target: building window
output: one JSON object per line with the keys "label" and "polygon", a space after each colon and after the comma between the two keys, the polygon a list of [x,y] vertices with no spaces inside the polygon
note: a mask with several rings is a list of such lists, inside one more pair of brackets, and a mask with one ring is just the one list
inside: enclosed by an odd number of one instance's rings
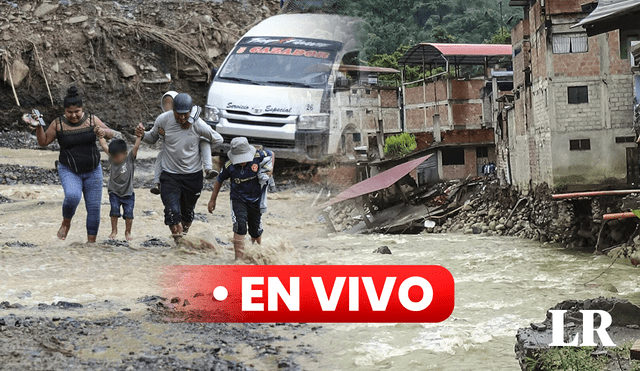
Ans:
{"label": "building window", "polygon": [[557,34],[559,35],[554,35],[552,40],[553,46],[553,53],[556,54],[581,53],[588,52],[588,38],[586,34]]}
{"label": "building window", "polygon": [[577,104],[588,103],[588,86],[575,86],[573,87],[568,87],[568,104]]}
{"label": "building window", "polygon": [[443,148],[442,151],[442,162],[443,166],[450,165],[465,165],[465,159],[464,148]]}
{"label": "building window", "polygon": [[590,150],[591,148],[590,143],[590,139],[581,139],[577,140],[570,140],[570,149],[571,151]]}
{"label": "building window", "polygon": [[635,137],[633,136],[625,136],[621,137],[617,137],[615,138],[615,142],[619,144],[622,143],[634,143],[635,141]]}
{"label": "building window", "polygon": [[479,158],[488,158],[488,147],[484,146],[482,147],[476,147],[476,157]]}

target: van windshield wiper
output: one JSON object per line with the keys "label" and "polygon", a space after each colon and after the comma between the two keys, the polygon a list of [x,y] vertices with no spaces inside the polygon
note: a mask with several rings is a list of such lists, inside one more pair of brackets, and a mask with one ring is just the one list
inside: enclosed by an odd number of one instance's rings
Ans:
{"label": "van windshield wiper", "polygon": [[228,80],[239,82],[248,83],[256,85],[262,85],[261,83],[250,79],[237,77],[218,77],[219,79]]}
{"label": "van windshield wiper", "polygon": [[282,85],[300,87],[311,88],[315,88],[315,86],[308,84],[307,84],[300,82],[285,81],[277,80],[269,80],[271,81],[266,81],[266,83],[271,84]]}

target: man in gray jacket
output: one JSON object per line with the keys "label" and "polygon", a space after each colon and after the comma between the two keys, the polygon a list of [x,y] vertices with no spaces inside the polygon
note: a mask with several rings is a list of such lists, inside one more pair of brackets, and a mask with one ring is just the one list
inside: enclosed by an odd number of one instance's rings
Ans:
{"label": "man in gray jacket", "polygon": [[174,110],[162,114],[157,118],[152,129],[146,133],[141,123],[136,129],[136,135],[143,135],[143,141],[150,144],[156,143],[160,137],[159,130],[163,129],[165,134],[163,144],[162,172],[160,176],[162,202],[164,203],[165,224],[169,226],[172,234],[177,239],[183,233],[187,233],[194,218],[194,209],[203,187],[202,159],[199,150],[199,143],[202,136],[211,142],[212,147],[223,142],[223,138],[200,118],[195,119],[193,123],[189,123],[189,115],[193,106],[192,99],[188,94],[180,93],[174,99]]}

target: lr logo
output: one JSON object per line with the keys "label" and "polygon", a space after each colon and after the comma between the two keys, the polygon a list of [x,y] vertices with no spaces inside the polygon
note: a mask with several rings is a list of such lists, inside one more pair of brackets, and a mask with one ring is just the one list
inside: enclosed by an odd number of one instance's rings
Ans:
{"label": "lr logo", "polygon": [[[548,346],[570,346],[574,347],[581,346],[598,346],[594,341],[594,333],[597,334],[603,346],[615,347],[615,345],[609,336],[606,330],[612,323],[612,317],[608,312],[601,310],[580,310],[583,316],[583,342],[579,345],[579,334],[576,334],[573,340],[568,343],[564,343],[564,314],[567,310],[549,310],[552,314],[552,342]],[[596,313],[601,317],[600,326],[594,329],[594,320]]]}

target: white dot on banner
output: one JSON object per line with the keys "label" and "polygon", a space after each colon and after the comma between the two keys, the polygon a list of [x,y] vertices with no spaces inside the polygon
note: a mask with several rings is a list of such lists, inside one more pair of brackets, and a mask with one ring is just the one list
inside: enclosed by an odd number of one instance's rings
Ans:
{"label": "white dot on banner", "polygon": [[228,290],[223,286],[217,286],[213,291],[213,297],[215,300],[222,301],[226,299],[228,295]]}

